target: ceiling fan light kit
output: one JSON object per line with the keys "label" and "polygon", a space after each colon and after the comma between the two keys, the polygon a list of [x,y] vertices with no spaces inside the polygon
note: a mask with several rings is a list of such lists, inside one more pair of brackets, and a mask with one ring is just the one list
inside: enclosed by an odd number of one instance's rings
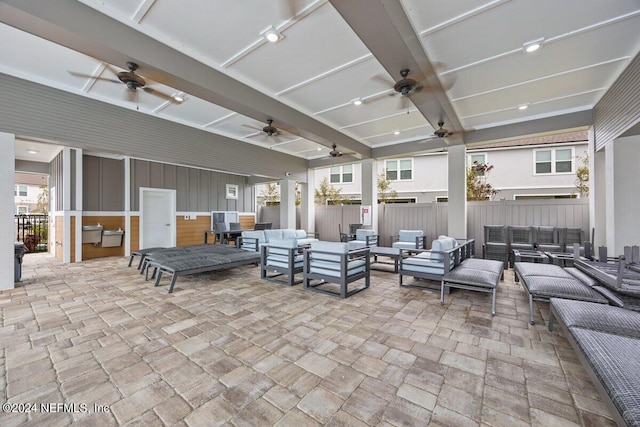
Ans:
{"label": "ceiling fan light kit", "polygon": [[408,69],[402,69],[400,72],[402,79],[398,81],[394,84],[394,90],[404,96],[408,96],[412,91],[416,91],[420,89],[418,82],[408,77],[410,70]]}

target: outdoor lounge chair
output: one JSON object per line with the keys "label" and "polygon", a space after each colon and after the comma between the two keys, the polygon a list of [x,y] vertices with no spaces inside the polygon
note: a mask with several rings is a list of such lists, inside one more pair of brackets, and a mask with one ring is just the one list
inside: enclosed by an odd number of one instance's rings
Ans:
{"label": "outdoor lounge chair", "polygon": [[483,252],[483,258],[487,259],[496,260],[504,262],[506,269],[508,261],[508,244],[506,227],[502,225],[484,225],[484,242],[482,246]]}
{"label": "outdoor lounge chair", "polygon": [[[310,248],[304,250],[303,278],[304,288],[315,291],[345,298],[370,287],[370,252],[368,247],[350,250],[348,244],[340,242],[327,242],[317,241],[311,243]],[[363,279],[365,283],[355,288],[349,289],[349,284]],[[338,284],[337,289],[330,284]]]}
{"label": "outdoor lounge chair", "polygon": [[563,234],[555,226],[539,226],[534,228],[534,245],[536,250],[546,252],[564,252],[564,243],[562,240]]}
{"label": "outdoor lounge chair", "polygon": [[261,246],[261,278],[274,281],[283,282],[280,280],[274,278],[284,275],[288,276],[285,284],[292,286],[302,282],[302,279],[295,281],[295,274],[303,272],[303,257],[302,250],[298,245],[296,239],[272,239],[269,243]]}
{"label": "outdoor lounge chair", "polygon": [[422,230],[399,230],[398,235],[390,237],[391,247],[395,248],[406,249],[426,249],[426,240],[427,238]]}

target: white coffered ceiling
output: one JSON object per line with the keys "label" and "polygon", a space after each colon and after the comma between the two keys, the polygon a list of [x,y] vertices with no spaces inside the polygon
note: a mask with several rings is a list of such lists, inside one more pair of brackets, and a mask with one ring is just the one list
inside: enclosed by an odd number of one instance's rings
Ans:
{"label": "white coffered ceiling", "polygon": [[[640,49],[640,1],[636,0],[399,0],[80,0],[6,0],[0,3],[0,72],[92,98],[310,160],[327,158],[332,143],[363,158],[437,148],[446,143],[433,135],[439,119],[445,120],[445,127],[457,133],[445,142],[460,143],[469,132],[591,110]],[[147,80],[147,87],[167,96],[182,95],[182,104],[138,89],[134,95],[121,83],[113,83],[114,71],[124,71],[126,60],[140,64],[139,74]],[[411,69],[409,76],[422,83],[423,90],[404,99],[392,89],[403,67]],[[276,43],[267,42],[261,34],[273,26],[283,37]],[[261,131],[270,118],[281,134],[271,138]],[[542,47],[534,53],[524,53],[523,44],[542,39]],[[356,98],[364,101],[357,107],[352,102]]]}

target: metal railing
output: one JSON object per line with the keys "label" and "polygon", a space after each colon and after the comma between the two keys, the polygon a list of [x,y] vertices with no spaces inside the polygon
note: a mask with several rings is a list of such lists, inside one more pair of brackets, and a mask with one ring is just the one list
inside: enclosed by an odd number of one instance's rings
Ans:
{"label": "metal railing", "polygon": [[29,249],[29,252],[44,252],[48,251],[49,217],[45,214],[17,214],[15,218],[16,241],[21,242]]}

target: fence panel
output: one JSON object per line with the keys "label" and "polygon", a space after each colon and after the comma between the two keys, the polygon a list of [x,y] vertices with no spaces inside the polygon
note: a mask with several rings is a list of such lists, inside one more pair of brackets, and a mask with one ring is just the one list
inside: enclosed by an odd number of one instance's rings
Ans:
{"label": "fence panel", "polygon": [[[484,239],[484,225],[547,225],[561,227],[581,227],[589,237],[589,208],[588,199],[562,199],[558,200],[529,200],[469,202],[467,206],[467,238],[476,239],[476,253],[481,256],[481,250]],[[448,234],[448,203],[432,203],[404,204],[379,204],[378,209],[378,224],[372,228],[377,230],[381,240],[381,245],[389,245],[389,236],[396,235],[399,229],[423,229],[430,241],[439,235]],[[346,205],[342,206],[315,206],[315,230],[320,233],[321,240],[339,241],[338,224],[346,231],[350,223],[359,223],[359,205]],[[279,223],[279,207],[262,207],[259,211],[261,221],[272,221],[274,229]]]}
{"label": "fence panel", "polygon": [[24,243],[30,252],[44,252],[48,251],[48,242],[49,220],[48,215],[38,214],[21,214],[15,216],[16,241]]}

